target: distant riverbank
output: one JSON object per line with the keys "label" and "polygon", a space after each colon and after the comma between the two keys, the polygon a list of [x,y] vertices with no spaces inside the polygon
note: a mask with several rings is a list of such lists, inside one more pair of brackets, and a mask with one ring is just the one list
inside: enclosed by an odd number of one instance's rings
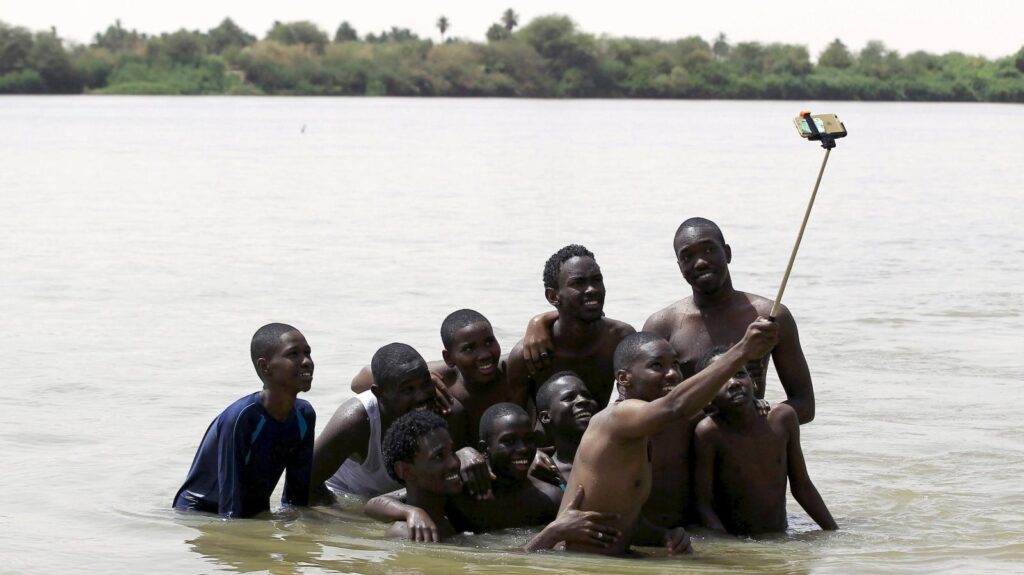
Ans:
{"label": "distant riverbank", "polygon": [[[580,30],[569,17],[555,15],[538,17],[520,28],[510,10],[487,31],[488,42],[479,43],[450,38],[438,43],[401,28],[363,36],[344,21],[332,37],[309,22],[276,23],[261,41],[228,19],[207,32],[182,30],[151,37],[123,27],[119,21],[94,37],[90,45],[66,45],[54,30],[39,33],[0,22],[0,94],[295,95],[592,98],[735,99],[1004,102],[1024,102],[1024,47],[1016,54],[994,60],[960,53],[932,54],[918,51],[903,56],[876,41],[854,51],[837,39],[813,60],[804,45],[730,42],[724,35],[709,41],[696,36],[670,41],[591,35]],[[448,20],[437,22],[443,37]]]}

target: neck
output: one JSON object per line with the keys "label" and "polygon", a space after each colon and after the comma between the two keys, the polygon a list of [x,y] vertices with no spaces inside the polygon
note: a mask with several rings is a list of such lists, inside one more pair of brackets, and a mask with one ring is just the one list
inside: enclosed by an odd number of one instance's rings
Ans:
{"label": "neck", "polygon": [[751,425],[757,421],[758,417],[753,401],[751,401],[744,406],[736,409],[725,411],[719,411],[720,415],[730,427],[739,428],[745,428]]}
{"label": "neck", "polygon": [[408,504],[419,508],[425,511],[437,525],[445,520],[445,505],[447,498],[444,494],[433,493],[425,491],[414,485],[407,485],[407,495],[406,499]]}
{"label": "neck", "polygon": [[571,438],[554,434],[555,450],[555,459],[566,464],[572,464],[574,460],[579,444],[580,438]]}
{"label": "neck", "polygon": [[261,393],[261,401],[262,405],[273,418],[279,421],[284,421],[289,415],[294,408],[297,393],[282,390],[271,387],[265,387]]}
{"label": "neck", "polygon": [[600,337],[600,321],[585,323],[570,317],[559,316],[552,327],[552,338],[557,347],[572,349],[586,348]]}
{"label": "neck", "polygon": [[692,293],[695,306],[700,309],[714,308],[729,300],[735,292],[731,282],[731,277],[727,277],[721,286],[713,292],[706,293],[693,289]]}

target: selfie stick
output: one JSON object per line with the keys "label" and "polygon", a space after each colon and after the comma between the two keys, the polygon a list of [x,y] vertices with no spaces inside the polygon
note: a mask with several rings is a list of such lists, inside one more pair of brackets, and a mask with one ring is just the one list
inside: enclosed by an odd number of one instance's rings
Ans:
{"label": "selfie stick", "polygon": [[820,132],[809,112],[801,112],[800,116],[805,119],[811,133],[807,139],[814,141],[820,141],[822,146],[826,151],[823,161],[820,168],[814,188],[806,209],[802,223],[797,237],[781,284],[769,315],[769,320],[774,321],[779,311],[780,303],[790,275],[816,196],[831,149],[836,147],[835,139],[846,135],[844,131],[841,135],[835,134],[828,134]]}

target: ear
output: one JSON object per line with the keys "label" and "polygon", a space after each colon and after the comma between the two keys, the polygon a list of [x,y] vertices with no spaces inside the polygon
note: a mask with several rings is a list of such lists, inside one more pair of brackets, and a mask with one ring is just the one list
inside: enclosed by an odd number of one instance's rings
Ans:
{"label": "ear", "polygon": [[731,259],[732,257],[731,252],[731,248],[727,243],[724,247],[724,249],[726,257],[726,261],[727,263],[731,263]]}
{"label": "ear", "polygon": [[455,364],[453,360],[450,352],[445,348],[442,352],[442,358],[446,365],[451,368],[455,368]]}
{"label": "ear", "polygon": [[489,448],[487,442],[480,440],[478,443],[478,450],[481,455],[486,458],[489,458]]}
{"label": "ear", "polygon": [[544,425],[551,424],[551,418],[549,412],[545,410],[538,412],[538,420]]}
{"label": "ear", "polygon": [[546,287],[545,290],[545,297],[552,306],[556,307],[560,304],[556,290],[552,288]]}
{"label": "ear", "polygon": [[619,386],[624,387],[630,387],[630,378],[629,373],[625,370],[621,369],[616,371],[615,377],[615,381]]}
{"label": "ear", "polygon": [[397,461],[394,465],[396,474],[404,483],[408,484],[410,479],[414,477],[414,467],[411,463],[403,461]]}
{"label": "ear", "polygon": [[382,391],[380,387],[375,383],[371,383],[370,390],[373,394],[378,400],[378,401],[382,399]]}

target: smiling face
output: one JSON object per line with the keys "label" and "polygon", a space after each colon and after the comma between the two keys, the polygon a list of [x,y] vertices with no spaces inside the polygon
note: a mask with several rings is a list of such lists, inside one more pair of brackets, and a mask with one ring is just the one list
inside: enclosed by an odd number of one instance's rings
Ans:
{"label": "smiling face", "polygon": [[501,416],[493,422],[493,431],[486,442],[481,442],[492,470],[497,476],[519,481],[525,480],[536,453],[536,435],[529,417],[524,413],[515,413]]}
{"label": "smiling face", "polygon": [[575,256],[562,263],[559,271],[558,290],[547,288],[545,292],[548,301],[559,310],[559,314],[587,323],[599,322],[603,316],[603,307],[605,296],[605,288],[600,268],[593,258],[585,256]]}
{"label": "smiling face", "polygon": [[450,367],[454,367],[460,372],[467,383],[493,383],[498,377],[498,368],[501,351],[500,346],[494,336],[491,325],[485,321],[479,321],[463,327],[455,331],[452,336],[450,349],[445,349],[442,353],[444,360]]}
{"label": "smiling face", "polygon": [[548,401],[546,406],[538,406],[539,411],[538,418],[546,427],[550,427],[555,435],[580,438],[587,428],[592,417],[600,408],[582,381],[577,377],[569,375],[561,377],[552,383],[553,387],[548,394]]}
{"label": "smiling face", "polygon": [[375,382],[371,388],[380,400],[383,408],[388,414],[394,417],[398,417],[416,409],[428,409],[434,406],[434,385],[424,363],[418,362],[411,362],[399,368],[399,374],[394,382],[383,382],[380,386]]}
{"label": "smiling face", "polygon": [[462,483],[459,475],[460,463],[455,453],[451,437],[447,429],[440,427],[428,432],[418,439],[418,448],[412,462],[396,462],[396,469],[407,485],[412,485],[428,493],[448,495],[458,495],[462,489]]}
{"label": "smiling face", "polygon": [[723,243],[716,232],[700,225],[682,229],[673,242],[679,268],[685,280],[696,291],[707,294],[713,293],[723,286],[729,278],[728,265],[731,261],[731,250],[728,245]]}
{"label": "smiling face", "polygon": [[633,360],[623,369],[616,371],[616,380],[620,387],[624,389],[626,398],[638,399],[652,401],[662,397],[682,381],[681,370],[676,353],[669,343],[662,339],[656,339],[640,346]]}
{"label": "smiling face", "polygon": [[280,389],[296,393],[310,391],[314,368],[310,347],[300,332],[294,330],[286,332],[280,336],[280,343],[269,358],[258,358],[257,363],[257,369],[260,373],[266,387]]}

